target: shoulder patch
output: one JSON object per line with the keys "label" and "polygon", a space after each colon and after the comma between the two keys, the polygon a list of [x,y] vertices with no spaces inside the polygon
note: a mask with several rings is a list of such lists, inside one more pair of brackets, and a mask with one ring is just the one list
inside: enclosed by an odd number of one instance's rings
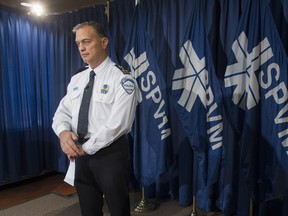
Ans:
{"label": "shoulder patch", "polygon": [[135,89],[135,85],[133,80],[129,78],[124,78],[121,80],[121,84],[125,91],[129,94],[131,94]]}
{"label": "shoulder patch", "polygon": [[128,70],[123,67],[123,66],[115,64],[117,65],[114,65],[124,73],[122,74],[130,74]]}

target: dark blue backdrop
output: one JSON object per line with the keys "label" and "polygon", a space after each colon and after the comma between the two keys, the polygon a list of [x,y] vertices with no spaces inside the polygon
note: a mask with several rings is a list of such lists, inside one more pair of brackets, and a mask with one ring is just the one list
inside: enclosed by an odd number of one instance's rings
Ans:
{"label": "dark blue backdrop", "polygon": [[[110,54],[114,61],[122,63],[128,49],[135,44],[127,43],[135,27],[132,21],[137,11],[133,0],[116,0],[110,3],[110,22],[107,23],[104,5],[87,8],[61,15],[36,18],[0,6],[0,164],[0,185],[6,184],[41,175],[53,171],[66,172],[67,160],[60,150],[58,140],[51,128],[52,118],[55,110],[66,91],[66,87],[72,75],[83,63],[78,54],[71,29],[80,22],[91,20],[97,20],[105,26],[110,36]],[[148,38],[146,46],[153,51],[153,57],[158,69],[155,73],[159,79],[163,79],[166,85],[160,87],[167,96],[164,103],[168,106],[166,112],[171,131],[167,145],[160,151],[134,158],[136,177],[141,186],[145,186],[146,196],[167,197],[178,199],[180,205],[189,205],[192,201],[192,197],[197,191],[202,193],[196,196],[198,207],[208,211],[219,209],[227,215],[248,215],[251,190],[249,190],[245,180],[245,173],[241,164],[241,152],[246,151],[238,142],[240,136],[225,109],[222,110],[223,124],[222,146],[220,151],[221,165],[216,172],[217,180],[207,185],[199,173],[211,174],[212,156],[206,146],[201,146],[207,162],[205,170],[200,170],[204,167],[199,165],[199,155],[194,155],[197,150],[187,131],[189,124],[182,124],[177,113],[172,88],[174,72],[184,67],[178,55],[186,39],[188,31],[200,34],[191,20],[201,20],[208,44],[205,44],[206,49],[196,50],[198,56],[206,56],[209,49],[215,73],[215,81],[223,85],[225,72],[232,44],[235,39],[238,26],[243,15],[243,8],[250,4],[249,0],[230,1],[226,0],[206,0],[199,4],[200,0],[141,0],[141,7],[137,9],[141,11],[141,29]],[[279,36],[279,43],[284,49],[283,59],[287,59],[288,45],[287,38],[288,0],[272,0],[267,7],[272,13],[271,21],[275,24],[274,34]],[[283,194],[274,196],[272,200],[259,201],[254,199],[255,215],[288,215],[288,202],[286,185],[281,188],[282,182],[274,182],[283,190]],[[157,176],[150,176],[152,180],[148,182],[143,181],[143,172],[137,165],[158,159],[166,163],[162,166],[156,166]],[[134,142],[134,155],[141,155],[141,151]],[[284,170],[285,176],[282,180],[288,182],[287,166]],[[266,1],[259,1],[259,8],[266,4]],[[200,128],[205,120],[198,119]],[[198,40],[205,41],[203,34]],[[140,129],[146,126],[139,124]],[[247,15],[255,16],[254,12]],[[190,116],[192,121],[196,116]]]}

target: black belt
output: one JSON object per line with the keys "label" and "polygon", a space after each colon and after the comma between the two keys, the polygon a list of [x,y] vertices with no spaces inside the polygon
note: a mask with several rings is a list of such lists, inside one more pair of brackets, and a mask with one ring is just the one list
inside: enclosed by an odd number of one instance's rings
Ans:
{"label": "black belt", "polygon": [[82,138],[78,137],[78,141],[77,139],[76,144],[81,145],[88,141],[90,138]]}

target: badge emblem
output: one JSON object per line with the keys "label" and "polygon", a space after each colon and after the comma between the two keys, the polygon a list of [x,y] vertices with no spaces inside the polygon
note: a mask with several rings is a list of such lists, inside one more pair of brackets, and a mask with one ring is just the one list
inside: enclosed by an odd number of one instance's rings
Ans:
{"label": "badge emblem", "polygon": [[129,94],[130,94],[134,91],[135,87],[133,80],[128,78],[123,78],[121,82],[121,84],[125,91]]}
{"label": "badge emblem", "polygon": [[107,94],[108,90],[109,90],[109,86],[106,84],[104,84],[101,89],[101,94]]}

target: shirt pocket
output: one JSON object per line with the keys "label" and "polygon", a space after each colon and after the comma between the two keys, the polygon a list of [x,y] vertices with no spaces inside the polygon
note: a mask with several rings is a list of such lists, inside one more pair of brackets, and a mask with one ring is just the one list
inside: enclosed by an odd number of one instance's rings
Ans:
{"label": "shirt pocket", "polygon": [[68,93],[68,95],[70,99],[72,102],[76,100],[79,100],[79,98],[81,94],[82,90],[78,89],[73,91],[72,91]]}
{"label": "shirt pocket", "polygon": [[110,93],[105,94],[97,92],[94,92],[93,97],[93,101],[98,102],[96,103],[112,104],[114,99],[114,96]]}
{"label": "shirt pocket", "polygon": [[[101,93],[97,92],[94,92],[92,101],[93,101],[93,108],[92,116],[93,116],[98,119],[107,120],[109,117],[111,113],[112,108],[114,101],[114,95],[110,92],[106,94]],[[95,113],[94,111],[95,109]]]}
{"label": "shirt pocket", "polygon": [[71,104],[69,106],[70,110],[71,108],[71,113],[73,117],[78,116],[79,109],[81,101],[82,96],[81,95],[83,91],[84,90],[78,89],[76,90],[75,90],[68,92],[68,96],[71,102]]}

